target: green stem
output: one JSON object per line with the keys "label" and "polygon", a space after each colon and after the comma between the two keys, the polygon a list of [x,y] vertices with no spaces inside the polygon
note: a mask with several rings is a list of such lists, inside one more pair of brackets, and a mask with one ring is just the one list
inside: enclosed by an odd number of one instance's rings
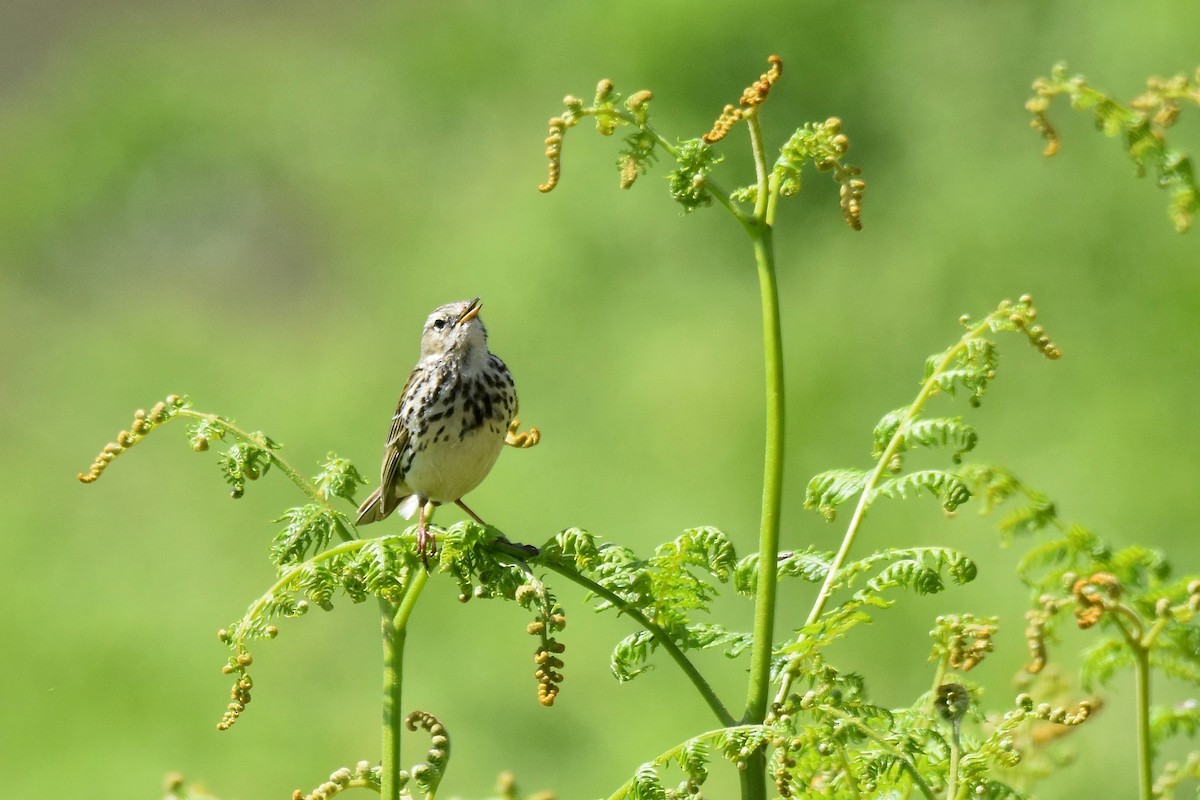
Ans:
{"label": "green stem", "polygon": [[935,710],[937,700],[938,688],[943,684],[948,665],[949,655],[944,655],[939,658],[935,671],[933,683],[930,692],[930,697],[928,711],[932,714]]}
{"label": "green stem", "polygon": [[1150,729],[1150,667],[1148,650],[1137,648],[1135,652],[1136,709],[1137,718],[1139,793],[1140,800],[1151,800],[1153,793],[1153,756]]}
{"label": "green stem", "polygon": [[961,751],[961,746],[958,721],[953,723],[950,747],[950,758],[947,782],[947,800],[956,800],[958,792],[958,785]]}
{"label": "green stem", "polygon": [[690,680],[722,724],[726,726],[736,725],[736,721],[695,666],[662,628],[653,623],[639,610],[631,606],[617,594],[566,565],[548,559],[536,562],[559,574],[607,601],[621,613],[627,614],[654,637],[656,643],[668,653]]}
{"label": "green stem", "polygon": [[846,784],[853,800],[861,800],[861,794],[858,788],[858,782],[849,759],[844,749],[840,749],[839,752],[841,763],[846,780]]}
{"label": "green stem", "polygon": [[[784,413],[785,403],[780,309],[775,267],[772,226],[767,223],[770,189],[760,126],[756,114],[747,117],[756,169],[758,194],[753,218],[741,217],[745,229],[752,241],[759,279],[762,311],[765,372],[766,430],[757,583],[750,670],[743,723],[761,723],[766,719],[770,689],[770,673],[776,600],[784,451]],[[743,800],[762,800],[766,795],[766,748],[759,748],[746,761],[746,766],[741,772],[741,791]]]}
{"label": "green stem", "polygon": [[778,574],[779,535],[784,447],[784,389],[781,329],[771,231],[765,224],[754,239],[754,248],[759,270],[763,316],[763,333],[766,369],[766,436],[757,584],[750,671],[745,722],[758,723],[765,719],[769,694],[769,679]]}
{"label": "green stem", "polygon": [[403,653],[406,640],[408,622],[417,600],[428,578],[428,572],[422,568],[409,571],[409,581],[399,604],[380,598],[382,636],[383,640],[383,690],[381,799],[386,800],[401,800],[401,784],[399,780],[403,716],[402,709]]}
{"label": "green stem", "polygon": [[[1106,604],[1106,611],[1114,612],[1112,618],[1134,657],[1136,734],[1138,745],[1138,780],[1140,800],[1153,800],[1153,750],[1150,729],[1150,645],[1154,637],[1143,633],[1144,627],[1141,619],[1135,610],[1121,603]],[[1151,631],[1157,636],[1156,626]]]}

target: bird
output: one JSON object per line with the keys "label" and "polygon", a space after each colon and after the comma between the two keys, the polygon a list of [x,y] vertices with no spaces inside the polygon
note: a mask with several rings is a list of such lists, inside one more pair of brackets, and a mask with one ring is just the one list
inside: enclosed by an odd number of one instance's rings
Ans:
{"label": "bird", "polygon": [[451,501],[458,505],[480,524],[485,524],[461,499],[478,486],[492,469],[515,421],[518,405],[515,383],[505,363],[488,349],[487,332],[479,314],[482,304],[478,298],[443,305],[430,313],[422,332],[420,357],[404,386],[386,439],[379,485],[358,509],[358,526],[380,521],[398,509],[405,519],[418,513],[417,550],[423,562],[437,553],[436,539],[427,527],[434,507]]}

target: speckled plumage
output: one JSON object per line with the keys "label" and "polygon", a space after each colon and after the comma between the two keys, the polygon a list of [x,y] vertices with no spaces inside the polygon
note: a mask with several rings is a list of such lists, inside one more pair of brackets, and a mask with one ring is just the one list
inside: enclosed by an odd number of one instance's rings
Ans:
{"label": "speckled plumage", "polygon": [[457,501],[478,486],[493,466],[503,446],[509,425],[517,413],[517,398],[513,379],[503,361],[488,350],[486,329],[478,317],[479,299],[443,305],[429,316],[422,335],[421,357],[406,383],[390,427],[382,465],[380,486],[359,508],[358,524],[367,524],[385,518],[398,508],[406,518],[419,510],[418,545],[423,554],[427,537],[424,527],[434,505]]}

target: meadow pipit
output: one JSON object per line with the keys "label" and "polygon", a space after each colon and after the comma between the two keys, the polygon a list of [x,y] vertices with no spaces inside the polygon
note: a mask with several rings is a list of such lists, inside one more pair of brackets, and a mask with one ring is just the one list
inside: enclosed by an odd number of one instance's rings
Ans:
{"label": "meadow pipit", "polygon": [[482,303],[477,299],[443,305],[430,315],[423,329],[420,358],[403,390],[387,437],[379,486],[360,507],[357,525],[380,521],[398,508],[406,519],[418,512],[417,550],[424,561],[428,552],[436,554],[436,541],[426,528],[434,506],[454,501],[478,522],[479,518],[460,499],[480,484],[497,460],[517,410],[517,397],[512,377],[502,360],[488,350],[486,329],[478,315]]}

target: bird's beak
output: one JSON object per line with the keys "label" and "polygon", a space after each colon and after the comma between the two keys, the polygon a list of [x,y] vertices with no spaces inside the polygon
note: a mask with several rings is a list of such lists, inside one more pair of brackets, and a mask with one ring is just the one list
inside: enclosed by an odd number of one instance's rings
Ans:
{"label": "bird's beak", "polygon": [[481,308],[481,303],[480,298],[477,297],[471,301],[468,307],[460,317],[458,320],[457,324],[461,325],[469,321],[477,316]]}

